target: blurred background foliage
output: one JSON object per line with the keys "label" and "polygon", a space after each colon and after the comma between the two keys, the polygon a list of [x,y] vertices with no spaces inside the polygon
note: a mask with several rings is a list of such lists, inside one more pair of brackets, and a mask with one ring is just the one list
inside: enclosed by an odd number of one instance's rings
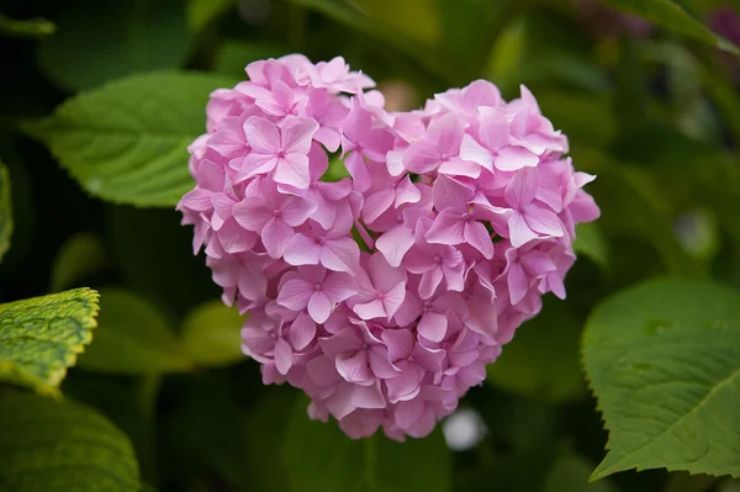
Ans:
{"label": "blurred background foliage", "polygon": [[[731,0],[237,0],[1,1],[0,38],[4,52],[0,120],[0,153],[12,184],[12,241],[0,267],[0,301],[9,301],[85,285],[101,290],[101,313],[95,339],[61,386],[68,401],[75,400],[107,417],[131,440],[146,490],[198,491],[215,490],[431,490],[687,492],[739,490],[740,484],[729,479],[662,471],[624,472],[588,485],[587,478],[603,456],[607,436],[581,370],[578,341],[592,307],[612,293],[655,275],[715,280],[740,287],[740,57],[740,2]],[[212,72],[227,80],[243,78],[246,62],[293,52],[305,53],[314,61],[340,56],[378,81],[392,110],[414,109],[434,93],[481,77],[495,82],[507,97],[515,97],[522,82],[535,93],[546,115],[569,136],[575,167],[599,176],[589,189],[602,209],[602,219],[578,232],[579,259],[567,278],[568,301],[547,300],[541,316],[526,324],[490,371],[488,384],[472,390],[440,432],[426,440],[399,445],[380,438],[350,443],[334,426],[307,422],[303,399],[289,387],[262,387],[257,365],[239,355],[239,317],[222,307],[201,257],[191,257],[190,230],[181,227],[173,207],[140,208],[101,201],[85,193],[45,148],[23,132],[69,97],[132,74],[181,69]],[[0,216],[0,252],[6,250],[8,221]],[[18,438],[0,431],[0,462],[4,444]]]}

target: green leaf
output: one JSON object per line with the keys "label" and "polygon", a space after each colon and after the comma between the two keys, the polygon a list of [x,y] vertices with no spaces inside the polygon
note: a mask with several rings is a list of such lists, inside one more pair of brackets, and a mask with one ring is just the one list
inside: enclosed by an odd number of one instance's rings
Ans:
{"label": "green leaf", "polygon": [[590,258],[604,269],[608,266],[608,245],[604,238],[599,225],[595,222],[579,224],[576,229],[576,239],[574,244],[574,248],[577,253],[581,253]]}
{"label": "green leaf", "polygon": [[700,19],[690,12],[680,1],[674,0],[607,0],[613,7],[642,17],[661,27],[680,35],[686,36],[734,54],[740,56],[740,49],[728,40],[712,32]]}
{"label": "green leaf", "polygon": [[235,0],[189,0],[187,4],[186,13],[188,27],[195,32],[199,32],[206,27],[217,18],[225,13],[236,5]]}
{"label": "green leaf", "polygon": [[244,320],[235,308],[226,306],[220,301],[211,301],[195,308],[187,317],[183,323],[182,332],[182,338],[185,349],[193,360],[199,365],[209,367],[227,365],[245,359],[241,349],[241,340],[240,333]]}
{"label": "green leaf", "polygon": [[587,460],[571,451],[564,451],[555,461],[547,474],[542,492],[560,492],[564,491],[573,492],[616,492],[617,489],[609,482],[604,480],[593,483],[589,483],[589,476],[593,467]]}
{"label": "green leaf", "polygon": [[58,31],[55,36],[41,43],[37,55],[42,69],[59,85],[72,92],[95,87],[107,81],[138,72],[179,68],[184,63],[190,47],[190,39],[185,20],[185,6],[183,0],[120,0],[113,2],[101,2],[93,0],[77,0],[67,3],[56,20]]}
{"label": "green leaf", "polygon": [[96,338],[79,361],[79,367],[95,371],[122,374],[144,374],[162,372],[177,372],[192,369],[193,365],[178,339],[173,333],[167,321],[157,309],[145,299],[122,289],[109,288],[101,290],[101,310]]}
{"label": "green leaf", "polygon": [[51,291],[59,291],[72,286],[101,269],[106,263],[106,257],[102,243],[96,234],[89,232],[82,232],[74,235],[63,244],[53,263],[51,277]]}
{"label": "green leaf", "polygon": [[0,33],[13,37],[39,38],[53,34],[57,27],[51,22],[42,18],[36,18],[21,20],[12,19],[0,13]]}
{"label": "green leaf", "polygon": [[710,474],[740,476],[740,414],[737,410],[740,399],[740,291],[710,282],[665,279],[651,281],[621,292],[598,306],[588,322],[582,342],[584,366],[610,434],[605,458],[592,475],[593,480],[622,470],[660,468]]}
{"label": "green leaf", "polygon": [[96,325],[95,317],[98,311],[98,293],[88,288],[80,288],[60,293],[13,302],[0,305],[0,380],[31,387],[42,393],[58,394],[58,386],[66,374],[66,370],[75,363],[77,356],[92,339],[92,330]]}
{"label": "green leaf", "polygon": [[9,249],[13,228],[13,219],[11,197],[11,186],[9,173],[5,164],[0,160],[0,262],[5,254]]}
{"label": "green leaf", "polygon": [[519,328],[513,340],[505,346],[498,360],[487,368],[488,381],[495,386],[521,394],[558,402],[574,398],[583,394],[584,387],[578,360],[578,342],[581,329],[581,325],[578,320],[559,299],[547,297],[542,313]]}
{"label": "green leaf", "polygon": [[300,398],[287,427],[284,437],[282,456],[289,474],[289,481],[294,491],[316,491],[329,492],[350,490],[368,492],[405,492],[411,490],[423,490],[427,492],[448,491],[451,487],[451,457],[439,429],[426,439],[409,439],[403,443],[393,442],[379,434],[360,440],[352,440],[341,432],[335,422],[325,423],[311,421],[306,412],[306,399]]}
{"label": "green leaf", "polygon": [[142,206],[173,206],[193,184],[188,172],[188,155],[186,149],[193,139],[205,131],[205,106],[210,92],[218,87],[234,85],[228,79],[218,76],[192,72],[174,72],[136,75],[107,84],[99,88],[69,99],[58,108],[52,116],[39,123],[28,125],[27,130],[47,145],[62,164],[87,192],[105,200]]}
{"label": "green leaf", "polygon": [[19,492],[32,491],[136,491],[140,489],[138,464],[131,445],[127,437],[107,419],[92,409],[69,400],[58,401],[15,391],[0,395],[0,446],[3,458],[0,462],[0,489]]}

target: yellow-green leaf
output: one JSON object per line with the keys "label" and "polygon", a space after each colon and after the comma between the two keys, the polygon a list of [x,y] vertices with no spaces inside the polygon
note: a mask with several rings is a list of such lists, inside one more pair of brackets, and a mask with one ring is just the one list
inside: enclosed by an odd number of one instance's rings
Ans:
{"label": "yellow-green leaf", "polygon": [[13,37],[38,38],[47,36],[53,34],[57,27],[51,22],[42,18],[36,18],[20,20],[10,18],[5,15],[0,13],[0,33],[6,35]]}
{"label": "yellow-green leaf", "polygon": [[92,339],[92,330],[96,325],[95,317],[98,311],[98,293],[88,288],[80,288],[64,292],[0,305],[0,380],[31,387],[42,393],[57,394],[59,385],[66,373],[67,368],[75,363],[77,356]]}
{"label": "yellow-green leaf", "polygon": [[2,454],[0,461],[0,490],[19,492],[88,491],[113,492],[140,491],[139,468],[131,444],[125,434],[104,417],[92,409],[70,400],[60,401],[41,397],[28,393],[14,391],[3,393],[0,397],[0,447]]}
{"label": "yellow-green leaf", "polygon": [[201,305],[195,308],[184,321],[182,331],[182,340],[186,351],[197,364],[203,366],[221,366],[236,362],[244,358],[241,348],[240,332],[244,319],[235,308],[226,307],[221,301],[213,301]]}
{"label": "yellow-green leaf", "polygon": [[172,330],[166,318],[147,300],[133,293],[120,289],[108,288],[101,290],[101,312],[95,340],[80,359],[79,367],[95,371],[122,374],[144,374],[164,372],[177,372],[192,369],[193,364]]}

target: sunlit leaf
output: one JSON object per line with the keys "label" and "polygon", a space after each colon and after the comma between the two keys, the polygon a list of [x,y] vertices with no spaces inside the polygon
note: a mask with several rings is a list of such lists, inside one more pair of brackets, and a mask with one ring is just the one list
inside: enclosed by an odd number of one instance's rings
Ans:
{"label": "sunlit leaf", "polygon": [[187,166],[188,156],[186,148],[194,138],[205,131],[205,106],[209,93],[216,88],[234,85],[228,80],[220,76],[189,72],[173,72],[136,75],[116,81],[69,99],[58,108],[52,116],[39,123],[27,126],[28,131],[47,145],[62,164],[87,192],[105,200],[142,206],[172,206],[192,185]]}
{"label": "sunlit leaf", "polygon": [[56,291],[71,287],[88,276],[98,271],[105,265],[106,259],[102,243],[96,234],[88,232],[75,234],[63,244],[55,259],[52,267],[51,282],[51,290]]}
{"label": "sunlit leaf", "polygon": [[182,327],[182,336],[184,348],[195,362],[202,366],[214,366],[227,365],[242,360],[244,356],[240,349],[241,343],[240,332],[244,319],[235,308],[225,306],[221,301],[217,300],[198,306],[186,317]]}
{"label": "sunlit leaf", "polygon": [[71,91],[94,88],[104,82],[137,72],[178,68],[182,65],[189,50],[190,41],[185,19],[185,8],[183,0],[120,0],[113,2],[103,2],[92,0],[76,0],[65,4],[56,23],[59,31],[39,46],[38,55],[39,62],[44,71],[58,84]]}
{"label": "sunlit leaf", "polygon": [[92,339],[92,331],[96,324],[95,317],[98,311],[98,293],[90,289],[83,288],[0,305],[0,380],[31,387],[42,393],[57,394],[59,385],[66,374],[67,368],[75,364],[78,355]]}
{"label": "sunlit leaf", "polygon": [[288,478],[293,491],[324,491],[405,492],[411,490],[422,490],[428,492],[448,491],[451,487],[451,457],[439,429],[426,439],[411,439],[403,443],[394,442],[380,435],[360,440],[352,440],[340,431],[335,422],[325,423],[310,421],[306,412],[306,401],[301,397],[286,428],[282,452],[283,459],[288,471]]}
{"label": "sunlit leaf", "polygon": [[592,475],[594,480],[622,470],[660,468],[718,475],[740,476],[740,415],[737,404],[740,399],[740,292],[711,282],[666,279],[651,281],[619,293],[597,307],[588,322],[583,339],[583,357],[585,369],[610,434],[605,458]]}
{"label": "sunlit leaf", "polygon": [[109,288],[101,290],[101,311],[95,340],[79,361],[79,366],[89,370],[111,373],[128,374],[144,374],[162,372],[177,372],[192,369],[192,362],[166,320],[158,310],[145,299],[125,290]]}
{"label": "sunlit leaf", "polygon": [[109,421],[94,410],[69,400],[61,401],[40,397],[32,394],[12,391],[0,394],[0,447],[3,451],[0,463],[0,489],[17,492],[36,491],[136,491],[140,490],[138,465],[131,445],[127,437]]}

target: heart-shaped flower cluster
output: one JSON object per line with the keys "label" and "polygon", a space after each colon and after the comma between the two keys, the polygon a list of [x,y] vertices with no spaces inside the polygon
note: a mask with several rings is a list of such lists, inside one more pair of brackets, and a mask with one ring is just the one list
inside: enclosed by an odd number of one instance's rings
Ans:
{"label": "heart-shaped flower cluster", "polygon": [[242,332],[244,352],[261,363],[264,383],[289,383],[304,390],[311,398],[309,415],[320,420],[333,416],[351,437],[369,436],[380,427],[394,440],[427,435],[439,419],[451,413],[469,388],[484,381],[486,365],[494,361],[519,325],[539,312],[543,293],[565,297],[563,278],[575,259],[572,247],[575,223],[593,220],[600,214],[590,195],[580,189],[594,177],[576,172],[566,157],[567,139],[542,115],[532,94],[522,86],[521,97],[507,103],[493,84],[479,80],[462,89],[452,89],[429,100],[422,111],[386,113],[383,98],[366,75],[351,71],[342,58],[314,64],[299,54],[279,59],[255,62],[245,67],[250,80],[213,92],[207,108],[207,132],[190,145],[190,170],[198,185],[178,204],[186,223],[195,225],[194,251],[204,246],[214,281],[223,288],[223,301],[249,315]]}

